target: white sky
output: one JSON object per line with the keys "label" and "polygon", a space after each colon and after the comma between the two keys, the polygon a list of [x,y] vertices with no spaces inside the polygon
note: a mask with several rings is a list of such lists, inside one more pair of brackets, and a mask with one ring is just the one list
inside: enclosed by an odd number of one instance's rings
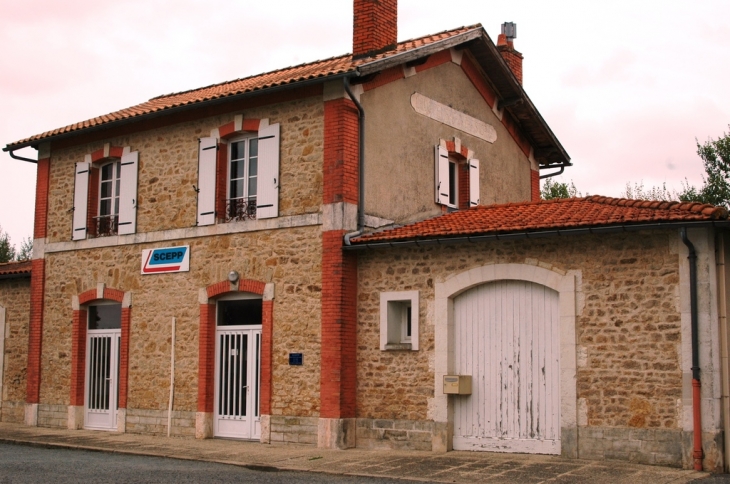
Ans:
{"label": "white sky", "polygon": [[[526,91],[575,162],[559,180],[574,181],[579,191],[618,197],[628,181],[643,181],[646,188],[666,182],[669,189],[680,189],[682,179],[699,186],[703,167],[696,153],[695,137],[701,141],[721,136],[730,123],[730,4],[727,0],[614,0],[610,1],[562,0],[399,0],[399,41],[480,22],[495,42],[503,21],[516,21],[519,32],[514,46],[524,54],[524,79]],[[350,52],[352,29],[352,2],[348,0],[279,0],[213,3],[200,0],[67,0],[0,0],[0,145],[133,105],[158,95],[198,87]],[[16,246],[32,232],[36,164],[15,161],[5,153],[0,154],[0,224]],[[35,158],[36,150],[28,149],[18,154]]]}

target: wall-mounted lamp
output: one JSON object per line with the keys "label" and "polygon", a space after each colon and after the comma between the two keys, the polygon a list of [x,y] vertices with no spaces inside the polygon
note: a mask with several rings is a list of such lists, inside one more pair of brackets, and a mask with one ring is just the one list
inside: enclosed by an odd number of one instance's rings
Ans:
{"label": "wall-mounted lamp", "polygon": [[238,272],[234,270],[233,270],[229,272],[228,276],[228,280],[232,283],[236,283],[239,279],[239,277],[240,277]]}

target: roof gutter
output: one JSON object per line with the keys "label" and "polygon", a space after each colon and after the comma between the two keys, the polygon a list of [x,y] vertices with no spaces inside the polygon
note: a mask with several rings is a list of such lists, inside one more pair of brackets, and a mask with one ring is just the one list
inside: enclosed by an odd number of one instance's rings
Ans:
{"label": "roof gutter", "polygon": [[37,164],[37,160],[36,160],[29,158],[19,156],[14,154],[15,149],[10,149],[6,147],[7,148],[3,148],[3,151],[7,151],[10,157],[17,160],[29,162]]}
{"label": "roof gutter", "polygon": [[601,235],[615,233],[635,232],[645,230],[684,228],[691,228],[709,226],[715,227],[730,228],[730,219],[721,221],[679,222],[640,224],[622,224],[598,227],[592,227],[573,229],[561,229],[513,232],[502,234],[497,234],[451,237],[441,237],[425,239],[417,239],[398,241],[386,241],[367,243],[357,243],[343,248],[346,250],[361,250],[387,248],[412,247],[442,246],[469,243],[526,239],[538,239],[550,237],[594,234]]}
{"label": "roof gutter", "polygon": [[31,273],[30,271],[28,272],[13,273],[7,274],[0,274],[0,280],[14,279],[29,278],[31,277]]}
{"label": "roof gutter", "polygon": [[41,143],[56,141],[84,134],[105,130],[139,122],[144,120],[156,118],[216,105],[226,103],[248,97],[253,97],[277,92],[293,88],[305,87],[342,78],[353,76],[353,70],[332,75],[299,81],[294,81],[289,83],[271,87],[199,102],[191,104],[187,104],[118,120],[45,137],[17,144],[8,144],[1,150],[9,153],[11,157],[24,161],[36,162],[38,161],[10,154],[14,151],[27,147],[35,147]]}

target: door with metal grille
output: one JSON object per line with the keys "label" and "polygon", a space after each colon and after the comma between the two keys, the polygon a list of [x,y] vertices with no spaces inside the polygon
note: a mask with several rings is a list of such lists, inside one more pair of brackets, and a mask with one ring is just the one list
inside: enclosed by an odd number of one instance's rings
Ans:
{"label": "door with metal grille", "polygon": [[87,353],[85,397],[85,427],[90,429],[117,430],[117,411],[119,352],[121,336],[121,329],[114,330],[89,330],[87,336],[86,355]]}
{"label": "door with metal grille", "polygon": [[256,440],[260,439],[260,416],[259,409],[261,332],[260,299],[219,301],[216,336],[216,347],[214,435],[220,437]]}
{"label": "door with metal grille", "polygon": [[453,396],[454,422],[453,446],[455,450],[478,450],[551,454],[560,454],[559,308],[558,293],[544,286],[524,281],[503,280],[477,286],[459,295],[454,301],[454,369],[456,374],[472,375],[472,395]]}

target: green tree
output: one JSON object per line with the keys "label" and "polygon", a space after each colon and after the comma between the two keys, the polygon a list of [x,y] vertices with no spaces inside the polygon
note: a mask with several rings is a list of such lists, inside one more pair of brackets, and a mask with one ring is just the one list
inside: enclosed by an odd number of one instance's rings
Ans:
{"label": "green tree", "polygon": [[10,238],[8,234],[3,231],[0,225],[0,263],[4,263],[9,262],[15,259],[15,247],[10,244]]}
{"label": "green tree", "polygon": [[32,256],[33,242],[32,238],[28,237],[21,242],[20,248],[16,255],[16,260],[21,261],[26,260],[30,260]]}
{"label": "green tree", "polygon": [[638,200],[647,200],[672,201],[677,199],[677,193],[668,191],[665,183],[660,187],[653,187],[649,189],[644,188],[643,180],[632,185],[629,181],[626,185],[625,191],[620,194],[620,198],[624,198]]}
{"label": "green tree", "polygon": [[583,196],[578,192],[573,182],[567,183],[554,181],[549,178],[545,180],[541,189],[541,198],[545,200],[564,198],[570,198]]}
{"label": "green tree", "polygon": [[685,180],[682,191],[678,195],[679,201],[695,201],[730,208],[730,184],[728,180],[730,176],[730,134],[724,132],[722,137],[716,140],[710,139],[703,144],[697,143],[697,152],[703,161],[705,172],[703,179],[703,186],[699,189],[691,185]]}

